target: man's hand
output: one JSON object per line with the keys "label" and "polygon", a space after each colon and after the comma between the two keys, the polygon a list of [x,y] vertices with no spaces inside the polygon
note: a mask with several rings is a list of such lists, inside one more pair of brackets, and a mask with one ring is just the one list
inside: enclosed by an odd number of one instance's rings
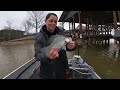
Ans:
{"label": "man's hand", "polygon": [[72,49],[76,47],[74,46],[76,46],[74,41],[69,41],[71,42],[67,43],[67,48]]}
{"label": "man's hand", "polygon": [[53,48],[52,48],[49,53],[48,56],[49,59],[55,59],[59,57],[58,50],[59,49]]}

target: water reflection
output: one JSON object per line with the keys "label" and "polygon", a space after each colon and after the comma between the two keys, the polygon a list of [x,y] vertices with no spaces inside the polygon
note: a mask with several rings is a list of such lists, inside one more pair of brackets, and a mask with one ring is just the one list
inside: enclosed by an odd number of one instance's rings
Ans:
{"label": "water reflection", "polygon": [[120,65],[120,56],[119,58],[120,52],[120,45],[118,44],[111,43],[109,46],[103,46],[99,45],[89,46],[85,45],[81,47],[80,48],[80,54],[83,59],[93,67],[94,67],[95,70],[101,78],[106,79],[120,79],[120,69],[119,71]]}
{"label": "water reflection", "polygon": [[34,57],[34,49],[33,44],[23,44],[25,45],[22,44],[20,45],[6,46],[0,46],[0,78],[2,78],[6,75],[20,66],[26,62]]}
{"label": "water reflection", "polygon": [[[84,45],[79,47],[81,48],[79,49],[81,57],[89,64],[90,64],[101,78],[106,79],[120,79],[120,69],[119,71],[120,65],[120,46],[119,44],[115,44],[112,42],[109,46],[105,46],[97,45],[90,46]],[[0,46],[0,78],[4,77],[6,75],[21,65],[29,60],[34,57],[34,50],[33,43],[29,44],[25,44],[9,46]],[[78,50],[77,51],[76,49],[75,54],[78,54]],[[68,56],[72,56],[71,54]],[[67,54],[69,54],[68,52]]]}

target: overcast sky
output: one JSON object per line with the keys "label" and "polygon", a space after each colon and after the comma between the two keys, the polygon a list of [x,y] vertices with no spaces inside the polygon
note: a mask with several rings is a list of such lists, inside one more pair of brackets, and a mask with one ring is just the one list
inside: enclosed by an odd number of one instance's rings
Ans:
{"label": "overcast sky", "polygon": [[[17,28],[20,28],[21,26],[22,21],[27,17],[27,12],[25,11],[0,11],[0,30],[4,28],[7,24],[6,23],[7,20],[11,20],[10,21],[12,20],[13,26]],[[52,12],[57,14],[59,18],[61,16],[62,12],[63,11],[46,11],[47,13]]]}

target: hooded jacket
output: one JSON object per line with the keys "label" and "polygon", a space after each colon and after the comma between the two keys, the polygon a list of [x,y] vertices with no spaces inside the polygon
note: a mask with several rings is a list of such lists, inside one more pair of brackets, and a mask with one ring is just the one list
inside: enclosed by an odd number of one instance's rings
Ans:
{"label": "hooded jacket", "polygon": [[66,51],[62,49],[62,50],[59,51],[59,57],[55,60],[51,60],[48,58],[47,57],[45,53],[43,52],[42,48],[46,47],[47,45],[48,47],[47,43],[50,36],[53,35],[60,34],[60,35],[62,34],[63,36],[63,30],[57,27],[55,29],[54,33],[51,33],[47,31],[46,26],[45,24],[44,27],[43,25],[39,33],[36,35],[34,47],[35,47],[35,56],[36,60],[40,61],[40,78],[43,79],[65,79],[66,69],[68,69],[68,63]]}

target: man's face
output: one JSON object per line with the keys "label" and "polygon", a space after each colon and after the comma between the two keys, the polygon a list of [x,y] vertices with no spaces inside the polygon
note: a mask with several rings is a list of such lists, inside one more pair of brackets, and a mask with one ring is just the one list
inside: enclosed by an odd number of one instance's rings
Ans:
{"label": "man's face", "polygon": [[50,32],[54,32],[55,29],[57,24],[58,18],[56,16],[52,15],[45,21],[47,28],[47,30]]}

